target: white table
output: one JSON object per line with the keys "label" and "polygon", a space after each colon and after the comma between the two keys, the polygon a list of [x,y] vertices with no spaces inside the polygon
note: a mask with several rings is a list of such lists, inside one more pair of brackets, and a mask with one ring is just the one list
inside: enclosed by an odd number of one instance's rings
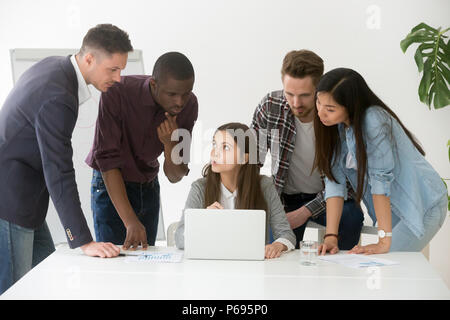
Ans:
{"label": "white table", "polygon": [[[399,265],[379,267],[368,269],[354,269],[323,261],[312,267],[299,265],[299,250],[288,252],[277,259],[261,261],[185,260],[180,263],[127,262],[125,257],[106,259],[85,256],[79,249],[73,250],[61,245],[55,252],[27,274],[1,296],[1,299],[146,299],[236,300],[247,299],[255,300],[266,299],[282,300],[301,299],[450,299],[450,292],[443,281],[421,253],[392,253],[376,256],[399,262]],[[159,251],[178,250],[174,248],[150,247],[149,250]]]}

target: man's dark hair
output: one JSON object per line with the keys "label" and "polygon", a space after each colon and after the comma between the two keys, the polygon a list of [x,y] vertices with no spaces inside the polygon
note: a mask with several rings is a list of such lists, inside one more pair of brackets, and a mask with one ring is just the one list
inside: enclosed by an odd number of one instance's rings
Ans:
{"label": "man's dark hair", "polygon": [[193,66],[187,57],[181,53],[177,52],[168,52],[159,57],[155,63],[153,70],[152,77],[157,81],[161,82],[165,81],[168,77],[178,80],[186,80],[190,79],[195,78]]}
{"label": "man's dark hair", "polygon": [[126,32],[111,24],[98,24],[98,25],[90,29],[87,33],[83,39],[82,46],[80,50],[80,54],[86,54],[87,48],[92,49],[100,50],[110,55],[116,53],[127,53],[133,50],[128,34]]}

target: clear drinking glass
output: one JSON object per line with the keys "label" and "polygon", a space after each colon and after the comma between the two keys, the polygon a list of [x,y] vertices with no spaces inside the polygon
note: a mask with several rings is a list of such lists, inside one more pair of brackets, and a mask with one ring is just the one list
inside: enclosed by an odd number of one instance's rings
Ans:
{"label": "clear drinking glass", "polygon": [[300,261],[302,265],[308,266],[312,266],[317,264],[318,248],[318,242],[316,241],[306,241],[306,240],[300,242]]}

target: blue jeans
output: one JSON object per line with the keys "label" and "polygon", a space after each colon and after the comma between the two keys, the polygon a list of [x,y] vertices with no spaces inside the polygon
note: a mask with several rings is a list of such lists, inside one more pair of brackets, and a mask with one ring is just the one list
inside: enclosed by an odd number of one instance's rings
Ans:
{"label": "blue jeans", "polygon": [[[100,242],[111,242],[117,245],[122,245],[126,238],[126,229],[110,198],[100,172],[94,169],[91,188],[91,207],[92,209],[96,240]],[[155,243],[158,226],[160,202],[160,188],[157,176],[153,181],[146,183],[125,182],[126,192],[130,203],[140,222],[142,223],[146,230],[148,244],[153,246]]]}
{"label": "blue jeans", "polygon": [[439,202],[439,203],[428,211],[424,216],[424,223],[425,231],[423,237],[419,238],[411,232],[411,231],[404,222],[396,215],[392,212],[392,241],[390,249],[391,252],[396,251],[422,251],[425,247],[432,239],[442,226],[447,215],[447,203],[448,199],[446,194]]}
{"label": "blue jeans", "polygon": [[[343,250],[349,250],[359,243],[361,230],[363,225],[364,215],[361,209],[355,204],[354,200],[350,199],[344,202],[343,210],[339,226],[339,234],[338,247]],[[289,195],[289,196],[282,194],[282,198],[286,213],[287,212],[294,211],[315,198],[316,194],[307,194]],[[296,237],[296,249],[299,249],[299,241],[302,241],[307,223],[310,220],[321,225],[326,226],[326,212],[325,212],[315,219],[311,218],[301,226],[297,228],[293,229],[293,231]]]}
{"label": "blue jeans", "polygon": [[45,222],[40,228],[34,230],[22,227],[4,220],[0,218],[0,295],[4,292],[24,275],[48,256],[55,251],[54,243],[47,225]]}

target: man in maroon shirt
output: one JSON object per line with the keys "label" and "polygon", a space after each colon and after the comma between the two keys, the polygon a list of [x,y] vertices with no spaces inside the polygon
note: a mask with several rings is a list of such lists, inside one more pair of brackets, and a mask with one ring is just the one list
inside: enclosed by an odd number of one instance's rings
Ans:
{"label": "man in maroon shirt", "polygon": [[181,141],[171,141],[172,133],[178,129],[186,129],[191,133],[198,114],[197,98],[192,92],[194,81],[194,72],[191,62],[182,53],[170,52],[161,56],[156,62],[151,76],[142,75],[121,77],[121,81],[101,95],[98,118],[93,146],[86,160],[87,164],[94,169],[91,192],[92,206],[95,230],[97,241],[107,241],[117,244],[123,244],[125,249],[136,249],[140,244],[144,248],[155,243],[157,230],[160,204],[158,175],[159,167],[158,157],[164,152],[164,160],[163,171],[171,183],[179,182],[189,171],[187,164],[189,157],[189,148],[182,149],[184,162],[171,158],[172,150]]}

